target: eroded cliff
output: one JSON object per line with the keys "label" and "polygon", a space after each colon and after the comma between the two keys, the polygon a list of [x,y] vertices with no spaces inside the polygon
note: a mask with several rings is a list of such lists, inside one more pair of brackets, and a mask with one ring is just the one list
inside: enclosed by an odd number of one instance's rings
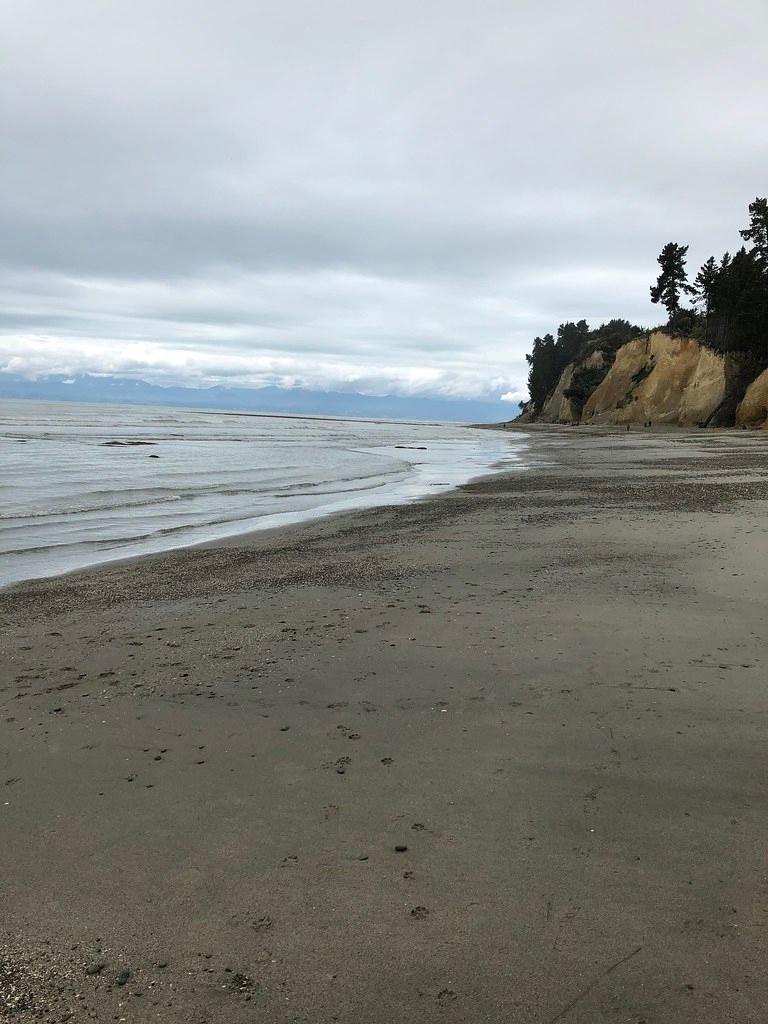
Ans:
{"label": "eroded cliff", "polygon": [[764,370],[747,388],[744,397],[738,406],[736,412],[736,426],[752,428],[758,427],[768,428],[768,370]]}
{"label": "eroded cliff", "polygon": [[604,355],[600,350],[592,353],[582,360],[568,365],[563,372],[554,390],[548,398],[540,414],[536,417],[540,422],[559,423],[567,423],[576,422],[581,419],[581,404],[578,398],[578,375],[585,370],[600,371],[604,366],[606,361]]}
{"label": "eroded cliff", "polygon": [[706,424],[726,397],[726,370],[724,357],[691,338],[676,337],[657,331],[644,338],[629,342],[620,348],[608,373],[586,402],[582,414],[582,422],[619,424],[652,422],[682,426]]}
{"label": "eroded cliff", "polygon": [[658,329],[622,345],[614,351],[589,351],[580,359],[568,365],[538,414],[527,411],[527,421],[616,425],[650,423],[682,427],[714,425],[736,425],[754,426],[768,423],[768,370],[756,379],[746,390],[745,371],[749,380],[749,369],[738,354],[723,355],[689,337],[675,336]]}

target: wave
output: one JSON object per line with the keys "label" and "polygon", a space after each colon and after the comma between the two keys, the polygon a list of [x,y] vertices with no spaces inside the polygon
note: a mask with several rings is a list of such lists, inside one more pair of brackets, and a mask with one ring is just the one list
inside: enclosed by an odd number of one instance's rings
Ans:
{"label": "wave", "polygon": [[[35,421],[32,411],[24,424],[24,436],[46,444],[2,445],[0,457],[0,584],[64,571],[126,555],[166,549],[344,509],[407,500],[462,482],[496,464],[520,440],[457,428],[335,421],[332,431],[309,420],[277,420],[266,430],[264,419],[253,421],[254,430],[214,428],[195,412],[179,414],[178,420],[125,413],[117,420],[108,408],[79,413],[76,425],[66,415]],[[158,439],[159,462],[148,462],[129,446],[101,447],[103,439]]]}

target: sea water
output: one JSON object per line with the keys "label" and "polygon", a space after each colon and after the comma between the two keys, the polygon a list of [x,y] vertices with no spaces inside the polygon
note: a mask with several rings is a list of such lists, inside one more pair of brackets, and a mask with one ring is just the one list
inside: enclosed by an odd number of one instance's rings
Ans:
{"label": "sea water", "polygon": [[410,501],[501,469],[525,468],[526,436],[454,425],[263,415],[196,410],[0,400],[0,585],[57,574],[97,563],[194,544],[257,529],[274,527],[344,510]]}

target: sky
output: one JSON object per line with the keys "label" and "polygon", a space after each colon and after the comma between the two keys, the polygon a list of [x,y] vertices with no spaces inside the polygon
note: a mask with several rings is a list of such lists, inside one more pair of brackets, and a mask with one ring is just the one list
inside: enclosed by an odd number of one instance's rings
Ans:
{"label": "sky", "polygon": [[649,326],[664,319],[647,297],[659,250],[670,239],[690,244],[690,268],[737,245],[749,201],[768,192],[768,4],[763,0],[579,0],[385,0],[4,0],[0,7],[0,370],[24,375],[106,373],[171,384],[281,385],[387,394],[524,398],[527,353],[533,337],[582,316],[594,325],[618,315]]}

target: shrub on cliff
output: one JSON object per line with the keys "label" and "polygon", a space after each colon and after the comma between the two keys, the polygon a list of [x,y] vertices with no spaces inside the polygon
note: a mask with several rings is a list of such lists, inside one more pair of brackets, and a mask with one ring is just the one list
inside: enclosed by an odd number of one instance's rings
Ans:
{"label": "shrub on cliff", "polygon": [[606,363],[601,365],[581,365],[575,370],[570,385],[564,392],[564,396],[571,401],[574,410],[580,416],[586,402],[602,381],[606,375],[610,364]]}

